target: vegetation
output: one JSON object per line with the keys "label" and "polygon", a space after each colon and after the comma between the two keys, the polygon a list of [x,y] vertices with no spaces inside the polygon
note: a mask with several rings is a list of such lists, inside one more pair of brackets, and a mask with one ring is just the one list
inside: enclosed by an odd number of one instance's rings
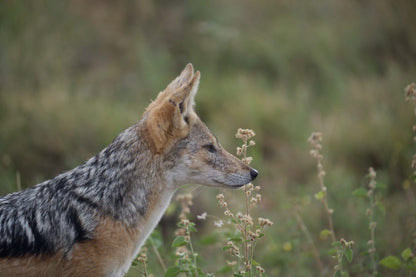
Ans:
{"label": "vegetation", "polygon": [[[410,166],[416,149],[411,133],[415,120],[412,105],[404,102],[403,88],[416,80],[416,25],[414,21],[416,2],[409,0],[329,1],[252,1],[246,0],[214,1],[80,1],[76,0],[60,1],[1,1],[0,6],[0,195],[30,186],[79,164],[107,145],[119,132],[139,119],[144,108],[189,61],[203,74],[195,109],[229,151],[235,147],[234,130],[241,126],[256,130],[256,146],[251,148],[252,164],[261,172],[253,187],[261,186],[262,195],[252,218],[268,218],[275,223],[268,227],[256,245],[253,258],[265,271],[264,276],[330,276],[334,274],[356,276],[415,276],[416,230],[416,209],[414,169]],[[233,238],[227,228],[235,226],[217,203],[216,195],[223,194],[228,206],[244,212],[245,191],[220,191],[211,188],[188,186],[182,194],[192,193],[194,201],[180,227],[176,225],[183,201],[174,201],[146,246],[147,252],[128,275],[163,276],[171,268],[177,266],[191,274],[214,274],[219,277],[236,274],[249,264],[252,274],[258,274],[254,261],[234,259],[224,244]],[[315,130],[323,134],[318,153],[323,172],[316,177],[316,159],[310,157],[307,139]],[[191,250],[195,255],[175,255],[179,246]],[[241,245],[242,253],[250,253],[252,246]],[[409,86],[406,91],[410,100],[414,86]],[[186,233],[174,235],[177,227]],[[206,213],[206,220],[197,219]]]}

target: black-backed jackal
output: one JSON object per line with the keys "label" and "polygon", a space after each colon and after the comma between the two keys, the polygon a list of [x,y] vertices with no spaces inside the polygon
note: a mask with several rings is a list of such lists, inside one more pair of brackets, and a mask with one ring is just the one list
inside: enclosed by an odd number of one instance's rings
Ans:
{"label": "black-backed jackal", "polygon": [[200,72],[194,73],[192,65],[188,64],[181,74],[166,87],[148,107],[140,121],[117,136],[111,144],[95,156],[76,168],[23,191],[12,193],[0,198],[0,276],[83,276],[123,276],[145,240],[159,221],[167,207],[174,193],[181,185],[189,183],[235,188],[241,187],[256,178],[257,172],[223,149],[216,139],[194,111],[193,106],[200,78]]}

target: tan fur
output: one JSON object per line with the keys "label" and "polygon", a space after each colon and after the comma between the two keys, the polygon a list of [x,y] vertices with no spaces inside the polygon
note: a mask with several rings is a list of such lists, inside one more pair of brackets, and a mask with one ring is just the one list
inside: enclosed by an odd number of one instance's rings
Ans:
{"label": "tan fur", "polygon": [[[75,245],[72,255],[72,258],[67,267],[71,273],[67,276],[96,276],[102,276],[111,274],[111,270],[121,264],[124,264],[130,257],[133,254],[139,232],[138,228],[129,228],[125,226],[120,222],[116,222],[109,218],[105,218],[97,227],[95,239],[84,243],[79,243]],[[83,272],[77,272],[78,269],[83,269]]]}
{"label": "tan fur", "polygon": [[106,218],[97,226],[96,237],[90,241],[75,244],[72,252],[66,257],[61,253],[51,256],[33,256],[18,258],[8,259],[0,263],[0,276],[10,277],[13,276],[29,276],[33,277],[54,276],[81,276],[88,277],[107,276],[111,276],[111,270],[115,265],[122,264],[133,254],[134,248],[139,232],[138,228],[127,228],[120,222],[116,222],[109,218]]}

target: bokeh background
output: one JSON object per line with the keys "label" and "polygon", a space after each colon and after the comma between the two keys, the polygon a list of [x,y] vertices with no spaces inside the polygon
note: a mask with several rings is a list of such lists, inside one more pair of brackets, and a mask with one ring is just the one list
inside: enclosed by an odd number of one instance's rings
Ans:
{"label": "bokeh background", "polygon": [[[319,237],[320,231],[327,227],[321,203],[313,197],[319,189],[315,162],[309,154],[307,139],[312,131],[321,131],[324,137],[323,148],[329,204],[334,210],[334,221],[337,237],[355,241],[353,262],[348,268],[351,276],[365,276],[370,258],[360,254],[367,250],[370,233],[365,213],[369,201],[352,197],[352,191],[368,184],[366,175],[370,166],[375,168],[380,187],[376,198],[385,206],[377,210],[376,247],[379,258],[392,254],[400,256],[400,252],[408,246],[415,250],[416,228],[414,186],[410,164],[416,148],[412,139],[412,126],[415,121],[412,105],[404,101],[404,86],[416,80],[416,2],[412,0],[347,0],[293,1],[269,0],[153,1],[149,0],[93,1],[71,0],[61,1],[44,0],[40,1],[0,1],[0,195],[31,186],[79,164],[109,144],[118,133],[138,120],[147,104],[191,61],[202,74],[200,89],[196,99],[196,110],[226,148],[232,153],[239,142],[233,137],[238,127],[255,129],[257,144],[250,153],[254,158],[253,165],[261,172],[257,183],[263,187],[263,200],[258,212],[276,223],[267,232],[263,242],[256,249],[256,256],[270,276],[313,276],[318,274],[307,240],[297,224],[293,212],[297,209],[305,222],[318,248],[326,269],[330,273],[331,263],[328,253],[330,242]],[[216,189],[199,187],[193,191],[197,200],[193,208],[194,213],[222,214],[215,203]],[[203,267],[212,272],[219,270],[218,262],[224,260],[220,247],[198,245],[204,260]],[[174,203],[159,226],[168,249],[175,226],[177,210]],[[210,220],[197,224],[199,239],[211,233],[214,227]],[[386,276],[407,276],[405,272],[379,269]],[[237,192],[231,192],[230,196],[241,197]]]}

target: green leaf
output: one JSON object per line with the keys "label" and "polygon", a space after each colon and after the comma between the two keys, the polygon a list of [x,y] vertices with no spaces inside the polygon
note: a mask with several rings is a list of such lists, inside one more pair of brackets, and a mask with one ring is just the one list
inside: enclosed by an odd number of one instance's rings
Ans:
{"label": "green leaf", "polygon": [[325,229],[321,231],[320,234],[320,238],[321,240],[325,240],[331,235],[331,231],[327,229]]}
{"label": "green leaf", "polygon": [[338,241],[331,243],[331,246],[337,247],[341,247],[342,245],[343,244],[339,241]]}
{"label": "green leaf", "polygon": [[378,263],[381,265],[387,268],[395,270],[399,269],[402,267],[402,263],[399,258],[398,258],[395,256],[388,256],[384,258]]}
{"label": "green leaf", "polygon": [[164,277],[174,277],[178,275],[179,273],[184,272],[186,271],[182,269],[178,266],[174,266],[169,268],[167,268],[169,269],[165,272]]}
{"label": "green leaf", "polygon": [[324,198],[325,194],[325,192],[321,190],[322,191],[320,191],[314,195],[317,200],[322,200]]}
{"label": "green leaf", "polygon": [[409,260],[414,256],[410,248],[406,248],[406,249],[402,251],[401,256],[402,257],[404,261],[408,261]]}
{"label": "green leaf", "polygon": [[331,256],[335,256],[337,253],[337,248],[332,248],[328,250],[328,254]]}
{"label": "green leaf", "polygon": [[346,249],[345,251],[345,255],[349,263],[351,263],[353,258],[353,250],[351,249]]}
{"label": "green leaf", "polygon": [[368,191],[364,188],[359,188],[355,190],[352,193],[353,196],[358,197],[367,197],[367,195]]}
{"label": "green leaf", "polygon": [[179,237],[175,237],[174,241],[172,243],[172,247],[178,247],[183,246],[187,244],[187,241],[186,241],[184,236],[177,236]]}
{"label": "green leaf", "polygon": [[416,258],[415,257],[411,258],[408,262],[407,260],[406,269],[406,270],[412,272],[416,272]]}
{"label": "green leaf", "polygon": [[242,277],[244,276],[238,273],[234,273],[233,276],[236,277]]}
{"label": "green leaf", "polygon": [[134,259],[133,260],[131,266],[135,267],[139,265],[139,263],[137,259],[138,258]]}
{"label": "green leaf", "polygon": [[196,232],[197,230],[194,226],[190,225],[188,227],[189,232]]}

